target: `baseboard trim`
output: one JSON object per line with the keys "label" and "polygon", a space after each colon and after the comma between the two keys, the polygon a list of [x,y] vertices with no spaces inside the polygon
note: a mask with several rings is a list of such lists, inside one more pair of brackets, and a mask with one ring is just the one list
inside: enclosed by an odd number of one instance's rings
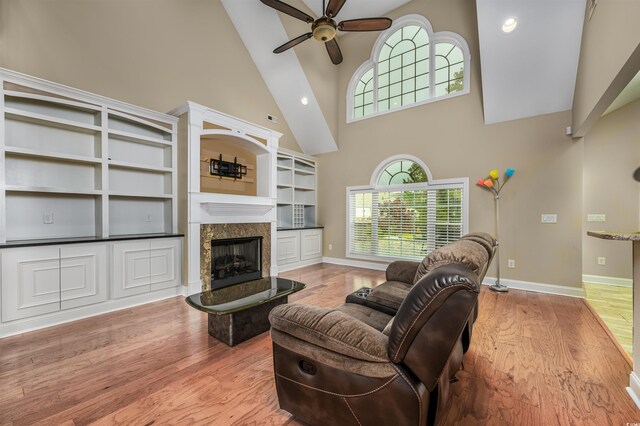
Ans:
{"label": "baseboard trim", "polygon": [[389,263],[381,263],[364,261],[349,259],[337,258],[327,257],[323,257],[321,262],[332,264],[344,266],[348,266],[369,269],[380,270],[384,271],[388,267]]}
{"label": "baseboard trim", "polygon": [[[510,288],[540,293],[560,295],[580,298],[584,298],[585,294],[583,289],[574,287],[515,280],[501,278],[501,283],[508,286]],[[326,257],[323,257],[323,263],[336,264],[336,265],[347,266],[378,270],[386,270],[388,264],[347,259]],[[483,285],[491,285],[495,282],[495,278],[486,276]]]}
{"label": "baseboard trim", "polygon": [[324,259],[320,258],[313,258],[315,259],[306,260],[286,265],[279,265],[278,268],[278,273],[284,272],[312,265],[322,263]]}
{"label": "baseboard trim", "polygon": [[638,408],[640,408],[640,380],[634,370],[630,374],[630,385],[626,389],[632,399]]}
{"label": "baseboard trim", "polygon": [[37,330],[99,315],[170,298],[183,295],[183,286],[179,286],[150,293],[133,296],[125,298],[108,300],[100,303],[52,313],[29,318],[22,319],[0,324],[0,338],[2,338]]}
{"label": "baseboard trim", "polygon": [[[585,293],[583,288],[573,287],[551,284],[539,283],[524,281],[501,278],[500,283],[512,289],[516,289],[535,292],[539,293],[559,295],[580,298],[585,298]],[[493,277],[485,277],[482,285],[493,285],[497,279]]]}
{"label": "baseboard trim", "polygon": [[582,279],[583,283],[606,285],[625,287],[632,287],[634,281],[631,279],[603,276],[591,275],[583,274]]}

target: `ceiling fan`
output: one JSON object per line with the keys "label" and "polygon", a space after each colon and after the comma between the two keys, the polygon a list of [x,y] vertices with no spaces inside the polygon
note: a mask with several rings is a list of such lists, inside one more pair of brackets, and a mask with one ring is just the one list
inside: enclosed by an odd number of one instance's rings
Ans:
{"label": "ceiling fan", "polygon": [[278,47],[272,52],[277,53],[281,53],[307,40],[312,37],[319,41],[324,42],[328,53],[333,64],[340,64],[343,59],[342,54],[335,38],[337,31],[379,31],[387,29],[391,26],[392,20],[386,17],[367,18],[346,20],[336,23],[334,19],[345,4],[346,0],[330,0],[325,10],[325,1],[323,0],[323,8],[324,14],[321,18],[316,19],[304,12],[279,0],[259,0],[264,4],[276,10],[306,22],[312,24],[311,31],[293,39]]}

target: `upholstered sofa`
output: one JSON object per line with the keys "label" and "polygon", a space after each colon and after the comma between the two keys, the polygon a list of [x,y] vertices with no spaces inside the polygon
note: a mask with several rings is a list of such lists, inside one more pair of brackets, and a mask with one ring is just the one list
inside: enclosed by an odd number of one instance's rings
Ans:
{"label": "upholstered sofa", "polygon": [[[448,247],[435,250],[412,271],[420,277],[412,276],[404,298],[392,315],[362,304],[346,303],[333,309],[297,304],[280,305],[271,311],[270,316],[276,386],[280,407],[294,415],[296,419],[311,425],[430,425],[435,423],[438,411],[448,400],[450,381],[461,367],[463,355],[469,343],[469,324],[474,321],[480,284],[477,271],[485,271],[491,258],[480,243],[471,241],[486,253],[470,261]],[[398,276],[391,277],[408,280],[411,268],[401,268],[396,264]],[[458,249],[474,247],[467,244],[457,244]],[[440,263],[434,260],[442,255]]]}
{"label": "upholstered sofa", "polygon": [[478,275],[478,282],[482,282],[496,250],[496,241],[491,235],[481,232],[476,232],[465,235],[456,241],[431,252],[422,262],[402,261],[396,261],[391,263],[386,270],[386,281],[376,287],[367,295],[366,299],[346,299],[352,302],[360,303],[378,310],[394,315],[411,288],[418,280],[430,270],[447,263],[458,262],[465,265]]}

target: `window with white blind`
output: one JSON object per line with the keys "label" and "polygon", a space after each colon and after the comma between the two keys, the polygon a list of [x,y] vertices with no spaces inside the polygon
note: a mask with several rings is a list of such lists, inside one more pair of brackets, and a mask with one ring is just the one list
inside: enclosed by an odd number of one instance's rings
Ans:
{"label": "window with white blind", "polygon": [[417,260],[422,258],[431,251],[457,239],[467,232],[468,202],[467,190],[468,186],[468,178],[441,180],[437,181],[433,180],[426,166],[417,159],[403,156],[389,159],[379,166],[371,180],[372,186],[347,188],[348,224],[348,256],[369,259],[404,259]]}

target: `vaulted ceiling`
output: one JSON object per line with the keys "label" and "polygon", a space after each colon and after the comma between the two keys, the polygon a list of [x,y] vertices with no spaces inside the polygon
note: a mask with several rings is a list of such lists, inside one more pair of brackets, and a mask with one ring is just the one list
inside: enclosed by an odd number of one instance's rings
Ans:
{"label": "vaulted ceiling", "polygon": [[[476,0],[485,122],[489,124],[571,109],[576,78],[586,0]],[[277,13],[257,0],[221,0],[225,8],[302,149],[308,154],[317,154],[337,150],[336,135],[332,134],[307,77],[293,48],[277,56],[271,52],[289,38]],[[341,20],[365,17],[383,16],[412,0],[348,0],[337,18]],[[305,7],[317,16],[321,15],[323,2],[319,0],[303,0],[295,5]],[[516,17],[518,21],[517,29],[508,35],[501,31],[502,22],[509,17]],[[309,101],[307,105],[302,105],[300,100],[304,95]],[[343,102],[344,93],[337,97]]]}

